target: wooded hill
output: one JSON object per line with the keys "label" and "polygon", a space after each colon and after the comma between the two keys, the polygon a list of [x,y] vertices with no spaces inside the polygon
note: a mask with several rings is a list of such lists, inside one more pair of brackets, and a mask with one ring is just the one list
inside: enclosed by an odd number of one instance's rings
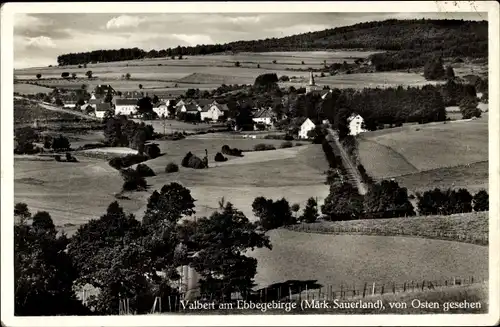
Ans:
{"label": "wooded hill", "polygon": [[488,58],[488,21],[438,20],[423,19],[417,20],[391,20],[362,23],[320,31],[301,34],[280,38],[270,38],[262,40],[248,41],[240,41],[223,44],[207,45],[200,45],[192,47],[179,47],[160,50],[152,50],[148,52],[137,48],[113,50],[100,50],[89,52],[64,54],[58,57],[58,65],[74,65],[97,62],[105,62],[140,59],[144,58],[175,57],[187,55],[198,55],[231,52],[307,51],[325,49],[350,49],[385,50],[387,53],[372,55],[372,62],[378,70],[384,70],[403,69],[423,66],[430,56],[440,55],[444,57],[459,57]]}

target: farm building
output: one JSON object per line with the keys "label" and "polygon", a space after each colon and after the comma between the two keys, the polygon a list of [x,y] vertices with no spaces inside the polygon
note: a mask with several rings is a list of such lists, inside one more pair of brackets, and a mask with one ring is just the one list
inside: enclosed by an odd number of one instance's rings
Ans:
{"label": "farm building", "polygon": [[200,99],[192,102],[197,106],[197,107],[200,112],[204,109],[205,109],[211,106],[214,102],[213,100],[209,99]]}
{"label": "farm building", "polygon": [[228,106],[225,104],[218,104],[218,103],[214,101],[211,105],[207,106],[205,106],[201,112],[201,121],[206,120],[217,121],[219,120],[226,115],[229,110]]}
{"label": "farm building", "polygon": [[113,100],[113,104],[115,108],[115,115],[131,115],[136,113],[137,109],[137,105],[138,99],[134,99],[130,98],[131,99],[121,98],[114,98]]}
{"label": "farm building", "polygon": [[269,108],[267,109],[263,109],[259,110],[254,114],[253,121],[256,123],[261,123],[267,125],[272,125],[276,118],[276,114],[272,111],[273,110]]}
{"label": "farm building", "polygon": [[67,108],[75,109],[73,108],[75,108],[77,103],[75,102],[77,101],[64,101],[64,106],[62,107]]}
{"label": "farm building", "polygon": [[348,122],[349,130],[350,130],[349,135],[357,135],[367,130],[363,129],[364,119],[358,114],[353,114],[348,118]]}
{"label": "farm building", "polygon": [[110,103],[99,103],[96,107],[95,112],[95,116],[98,118],[104,118],[105,115],[107,111],[111,110],[112,107],[111,107]]}
{"label": "farm building", "polygon": [[92,107],[92,108],[96,109],[98,104],[100,104],[103,102],[99,99],[97,99],[94,97],[95,98],[91,98],[88,102],[87,105]]}
{"label": "farm building", "polygon": [[99,84],[101,85],[97,85],[94,90],[96,94],[106,94],[109,92],[114,95],[116,94],[116,92],[111,85],[101,84],[103,85]]}
{"label": "farm building", "polygon": [[312,121],[311,119],[307,118],[302,124],[300,127],[299,134],[299,138],[306,139],[308,138],[308,132],[314,129],[316,126]]}
{"label": "farm building", "polygon": [[200,110],[197,104],[191,103],[186,103],[177,108],[177,112],[179,113],[184,112],[190,114],[195,114],[199,112]]}
{"label": "farm building", "polygon": [[156,105],[153,107],[153,111],[159,116],[157,117],[167,117],[169,114],[168,109],[169,103],[165,102],[161,101],[163,102],[160,102]]}

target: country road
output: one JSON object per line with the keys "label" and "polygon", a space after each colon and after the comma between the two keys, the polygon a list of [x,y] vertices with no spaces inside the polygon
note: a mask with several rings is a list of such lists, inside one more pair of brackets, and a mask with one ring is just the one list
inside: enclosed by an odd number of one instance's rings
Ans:
{"label": "country road", "polygon": [[352,162],[350,158],[341,144],[339,140],[338,135],[333,129],[329,128],[327,130],[334,140],[335,146],[339,149],[344,166],[350,174],[350,176],[355,182],[359,192],[362,195],[366,194],[367,190],[366,186],[363,182],[360,174],[356,166]]}
{"label": "country road", "polygon": [[57,107],[47,103],[30,99],[24,97],[16,96],[13,98],[18,99],[23,99],[28,101],[32,103],[40,105],[43,108],[47,110],[53,111],[70,114],[84,119],[96,121],[101,121],[101,119],[96,117],[85,114],[74,110]]}

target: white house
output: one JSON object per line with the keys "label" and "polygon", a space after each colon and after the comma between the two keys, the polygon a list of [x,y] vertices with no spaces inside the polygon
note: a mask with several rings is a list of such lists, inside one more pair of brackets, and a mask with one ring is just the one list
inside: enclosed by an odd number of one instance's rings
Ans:
{"label": "white house", "polygon": [[113,97],[113,102],[115,109],[115,115],[126,115],[126,116],[135,114],[137,111],[137,105],[138,99],[115,98],[114,98]]}
{"label": "white house", "polygon": [[211,105],[207,106],[205,106],[201,112],[201,119],[202,121],[208,119],[212,121],[217,121],[222,117],[224,117],[229,110],[228,106],[225,104],[212,103]]}
{"label": "white house", "polygon": [[316,126],[308,117],[302,124],[300,127],[299,134],[299,138],[306,139],[308,138],[308,132],[314,129]]}
{"label": "white house", "polygon": [[364,119],[358,114],[352,114],[347,120],[350,132],[349,131],[349,135],[357,135],[361,133],[366,131],[363,127]]}
{"label": "white house", "polygon": [[261,109],[255,113],[253,117],[253,121],[256,123],[261,123],[267,125],[272,125],[276,117],[276,114],[270,109]]}
{"label": "white house", "polygon": [[103,119],[107,111],[111,110],[112,108],[110,104],[111,103],[98,103],[95,109],[95,117]]}
{"label": "white house", "polygon": [[153,106],[153,110],[160,118],[163,117],[168,117],[169,113],[168,110],[169,103],[167,102],[163,102],[163,101],[159,103],[154,107]]}
{"label": "white house", "polygon": [[177,107],[177,112],[184,112],[190,114],[195,114],[200,111],[201,111],[197,104],[191,103],[183,103],[181,106]]}
{"label": "white house", "polygon": [[65,101],[64,104],[64,106],[62,107],[67,108],[74,109],[76,106],[76,101]]}

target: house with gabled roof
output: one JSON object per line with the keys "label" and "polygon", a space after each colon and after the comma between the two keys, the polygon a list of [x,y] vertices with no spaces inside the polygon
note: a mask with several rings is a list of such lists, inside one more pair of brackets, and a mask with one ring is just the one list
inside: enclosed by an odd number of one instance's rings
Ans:
{"label": "house with gabled roof", "polygon": [[214,121],[218,121],[222,119],[223,117],[227,118],[229,110],[227,104],[219,104],[218,102],[214,101],[211,104],[204,107],[201,112],[201,120],[203,121],[207,120]]}
{"label": "house with gabled roof", "polygon": [[301,125],[299,131],[299,138],[304,139],[305,139],[309,138],[308,133],[316,127],[316,125],[311,119],[307,118]]}
{"label": "house with gabled roof", "polygon": [[354,113],[347,119],[349,130],[349,135],[353,135],[354,136],[367,131],[367,130],[363,128],[364,124],[364,119],[358,114]]}
{"label": "house with gabled roof", "polygon": [[133,115],[138,112],[137,111],[138,105],[137,106],[138,100],[139,99],[129,98],[113,98],[112,102],[114,109],[115,115]]}
{"label": "house with gabled roof", "polygon": [[263,108],[254,113],[253,120],[255,123],[259,123],[267,125],[272,125],[273,123],[276,119],[276,113],[270,108]]}
{"label": "house with gabled roof", "polygon": [[104,102],[105,103],[100,103],[96,105],[95,112],[95,116],[98,118],[104,118],[104,117],[106,113],[107,112],[112,110],[112,107],[110,103]]}

